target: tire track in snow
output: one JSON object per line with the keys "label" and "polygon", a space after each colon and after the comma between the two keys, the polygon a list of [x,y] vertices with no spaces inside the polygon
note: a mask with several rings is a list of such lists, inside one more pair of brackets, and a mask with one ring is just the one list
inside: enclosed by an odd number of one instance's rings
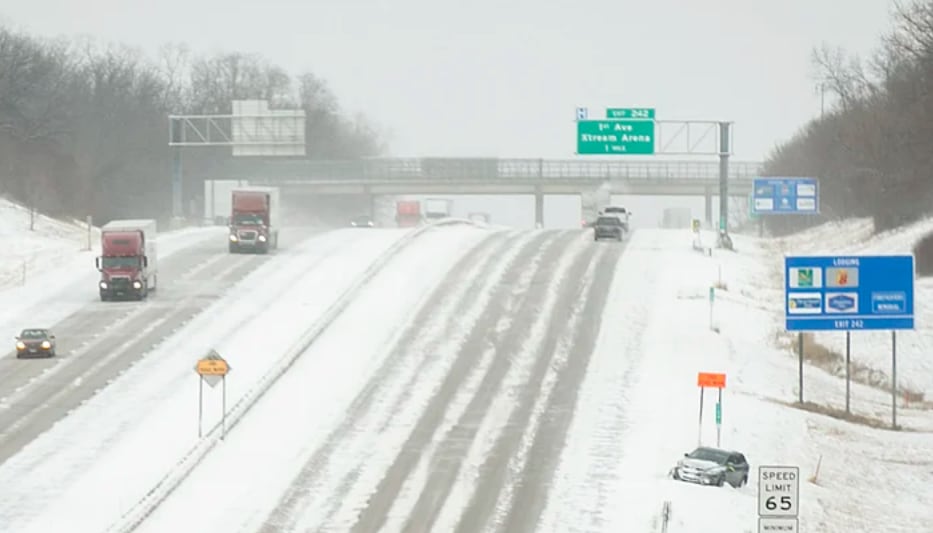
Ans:
{"label": "tire track in snow", "polygon": [[[511,352],[520,352],[526,342],[528,365],[522,369],[523,379],[506,424],[501,430],[495,443],[484,458],[470,498],[465,506],[455,529],[458,532],[482,530],[496,512],[496,505],[506,487],[513,461],[519,452],[523,436],[534,429],[534,406],[541,395],[545,377],[559,348],[558,344],[573,321],[572,309],[580,296],[578,292],[595,255],[606,248],[581,239],[573,253],[565,253],[555,271],[552,283],[540,291],[538,311],[519,314],[520,318],[527,320],[521,335],[512,335],[500,349],[507,348]],[[477,425],[487,411],[477,413],[478,420],[471,425]]]}
{"label": "tire track in snow", "polygon": [[[119,332],[121,324],[134,319],[154,306],[156,299],[139,302],[93,302],[89,299],[96,291],[96,285],[88,287],[89,301],[86,306],[51,326],[59,341],[59,357],[43,360],[24,361],[17,359],[14,352],[10,352],[8,357],[0,358],[0,402],[7,404],[14,403],[13,395],[22,394],[24,390],[50,378],[63,367],[72,364],[76,355],[90,342],[94,342],[94,337],[77,346],[72,347],[74,336],[80,339],[87,336],[89,331],[96,331],[98,337]],[[174,280],[183,278],[193,269],[203,268],[223,256],[207,255],[203,249],[186,248],[173,254],[162,268],[160,280],[167,278]],[[159,289],[153,294],[158,299]]]}
{"label": "tire track in snow", "polygon": [[[473,363],[461,378],[458,389],[445,410],[441,421],[422,450],[416,466],[406,477],[394,497],[383,525],[383,530],[400,531],[404,526],[405,518],[410,515],[423,486],[427,483],[436,462],[427,459],[436,455],[444,436],[448,434],[463,416],[472,399],[478,392],[489,368],[496,356],[496,349],[491,339],[502,335],[511,328],[513,320],[512,312],[528,291],[535,273],[543,262],[544,252],[561,234],[551,231],[548,238],[540,245],[531,262],[524,264],[522,273],[511,289],[503,311],[494,322],[494,326],[486,329],[486,336],[481,347],[476,345]],[[394,436],[393,454],[398,455],[410,435],[410,428],[414,427],[435,394],[453,368],[457,353],[462,351],[466,336],[455,339],[448,339],[444,350],[436,356],[443,361],[432,375],[422,381],[428,386],[416,387],[422,399],[415,405],[411,405],[401,416],[386,416],[391,421],[389,434]],[[484,277],[495,280],[488,285],[486,293],[491,295],[479,303],[482,315],[490,315],[488,309],[493,301],[492,297],[493,289],[509,269],[514,267],[506,256],[496,262],[494,272],[487,272]],[[357,496],[356,501],[363,501],[372,495],[372,489]],[[345,529],[357,522],[351,518],[337,525]],[[367,486],[374,487],[381,480],[372,474]],[[352,509],[357,515],[361,507],[357,506]]]}
{"label": "tire track in snow", "polygon": [[[139,313],[132,314],[132,319],[85,349],[102,355],[96,358],[90,354],[72,360],[77,364],[64,366],[57,376],[29,389],[29,393],[0,415],[0,463],[5,461],[106,385],[144,353],[160,343],[164,338],[201,310],[204,305],[193,301],[197,296],[192,296],[168,308],[148,307]],[[212,271],[210,279],[232,282],[241,278],[254,269],[259,258],[245,257],[218,271]],[[128,331],[135,332],[128,338],[123,335]]]}
{"label": "tire track in snow", "polygon": [[[422,452],[430,443],[452,401],[463,384],[463,379],[480,358],[485,344],[492,341],[499,349],[479,388],[476,402],[472,402],[467,411],[483,410],[491,401],[510,365],[511,354],[502,345],[503,336],[513,340],[519,350],[524,337],[512,330],[497,334],[495,325],[502,316],[521,316],[534,313],[539,307],[544,295],[539,291],[522,291],[516,295],[510,288],[525,275],[525,269],[519,262],[509,270],[503,283],[499,285],[483,320],[475,325],[470,335],[461,348],[447,376],[427,407],[395,461],[388,469],[375,494],[361,514],[351,531],[375,531],[383,526],[389,511],[405,481],[420,461]],[[530,280],[532,286],[546,283],[557,274],[555,266],[566,247],[579,237],[579,232],[560,232],[558,238],[548,246],[536,251],[542,256],[540,267],[535,270]],[[447,454],[435,461],[432,476],[423,492],[432,502],[428,512],[435,515],[443,501],[431,488],[436,484],[444,485],[451,473],[455,473],[458,463]],[[433,516],[417,517],[413,513],[409,518],[418,522],[420,530],[431,527]]]}
{"label": "tire track in snow", "polygon": [[575,410],[578,394],[595,348],[601,324],[601,316],[611,288],[615,266],[622,254],[623,246],[606,247],[594,264],[593,272],[588,275],[593,280],[576,295],[583,301],[581,313],[577,314],[568,331],[570,335],[567,358],[563,363],[522,469],[518,477],[517,487],[506,509],[508,513],[498,529],[505,532],[535,531],[541,514],[546,503],[548,494]]}
{"label": "tire track in snow", "polygon": [[[446,305],[455,308],[468,305],[480,296],[485,280],[478,275],[487,265],[517,246],[523,239],[519,232],[511,232],[506,235],[496,235],[483,241],[452,269],[451,273],[416,314],[402,333],[391,353],[374,373],[372,377],[354,400],[342,425],[335,429],[305,463],[283,496],[279,504],[267,518],[262,528],[263,532],[287,531],[294,527],[300,513],[310,505],[308,499],[314,496],[316,485],[332,466],[333,457],[356,430],[361,421],[379,400],[403,359],[414,356],[430,358],[440,346],[440,340],[426,344],[419,337],[424,327],[435,327],[442,332],[437,339],[450,338],[458,325],[456,321],[450,321],[448,314],[439,312]],[[340,485],[337,494],[327,496],[332,514],[340,504],[339,494],[356,480],[352,472]],[[406,385],[417,378],[418,371],[406,381]]]}
{"label": "tire track in snow", "polygon": [[[602,352],[593,354],[581,386],[588,393],[578,398],[565,441],[544,507],[539,517],[537,530],[559,532],[603,530],[619,506],[625,504],[613,498],[620,475],[618,468],[624,453],[624,439],[629,419],[627,408],[644,354],[641,345],[644,332],[651,318],[652,304],[644,297],[655,292],[658,281],[652,271],[655,266],[654,261],[644,257],[644,250],[654,248],[653,243],[642,243],[636,231],[615,271],[610,290],[613,299],[628,298],[633,301],[626,306],[620,321],[625,325],[625,336],[618,347],[610,352],[604,349],[617,347],[607,344]],[[608,334],[604,327],[598,334],[597,348]]]}

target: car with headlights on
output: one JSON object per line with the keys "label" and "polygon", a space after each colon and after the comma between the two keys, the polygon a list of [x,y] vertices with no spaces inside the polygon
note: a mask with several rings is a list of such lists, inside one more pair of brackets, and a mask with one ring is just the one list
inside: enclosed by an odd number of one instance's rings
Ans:
{"label": "car with headlights on", "polygon": [[351,227],[366,228],[372,228],[376,226],[371,216],[365,215],[361,215],[356,217],[351,220]]}
{"label": "car with headlights on", "polygon": [[740,452],[708,447],[699,447],[689,453],[685,453],[683,457],[671,471],[673,479],[705,485],[723,486],[726,482],[737,488],[747,484],[749,473],[749,465],[744,455]]}
{"label": "car with headlights on", "polygon": [[17,358],[21,358],[33,356],[38,357],[54,357],[56,354],[56,347],[55,336],[49,329],[35,328],[23,329],[20,334],[16,337],[16,348]]}

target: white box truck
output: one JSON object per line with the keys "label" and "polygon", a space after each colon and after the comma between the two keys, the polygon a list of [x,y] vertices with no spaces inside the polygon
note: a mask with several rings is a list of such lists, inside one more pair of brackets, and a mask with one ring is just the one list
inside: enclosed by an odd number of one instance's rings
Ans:
{"label": "white box truck", "polygon": [[424,213],[425,218],[429,220],[436,220],[451,217],[452,208],[451,210],[452,200],[435,198],[427,198],[424,203],[425,208]]}

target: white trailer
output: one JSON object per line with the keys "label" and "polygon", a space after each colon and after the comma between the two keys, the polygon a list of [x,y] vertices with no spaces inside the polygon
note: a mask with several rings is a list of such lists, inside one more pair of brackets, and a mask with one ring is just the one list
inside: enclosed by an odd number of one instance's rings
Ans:
{"label": "white trailer", "polygon": [[424,201],[424,216],[428,219],[436,219],[447,218],[451,216],[451,212],[452,200],[435,198],[429,198]]}
{"label": "white trailer", "polygon": [[203,217],[206,223],[217,225],[227,225],[227,220],[231,213],[231,191],[234,189],[248,186],[247,180],[204,180],[204,204]]}

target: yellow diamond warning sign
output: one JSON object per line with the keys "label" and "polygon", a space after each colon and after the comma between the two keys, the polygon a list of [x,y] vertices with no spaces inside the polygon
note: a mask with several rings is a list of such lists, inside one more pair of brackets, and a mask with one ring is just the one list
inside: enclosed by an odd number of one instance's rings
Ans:
{"label": "yellow diamond warning sign", "polygon": [[229,365],[223,360],[212,360],[205,359],[198,361],[196,368],[197,373],[203,376],[225,376],[229,371]]}
{"label": "yellow diamond warning sign", "polygon": [[222,377],[227,375],[231,369],[228,363],[215,351],[211,350],[209,354],[198,361],[195,367],[196,372],[202,377],[213,376],[217,376]]}

